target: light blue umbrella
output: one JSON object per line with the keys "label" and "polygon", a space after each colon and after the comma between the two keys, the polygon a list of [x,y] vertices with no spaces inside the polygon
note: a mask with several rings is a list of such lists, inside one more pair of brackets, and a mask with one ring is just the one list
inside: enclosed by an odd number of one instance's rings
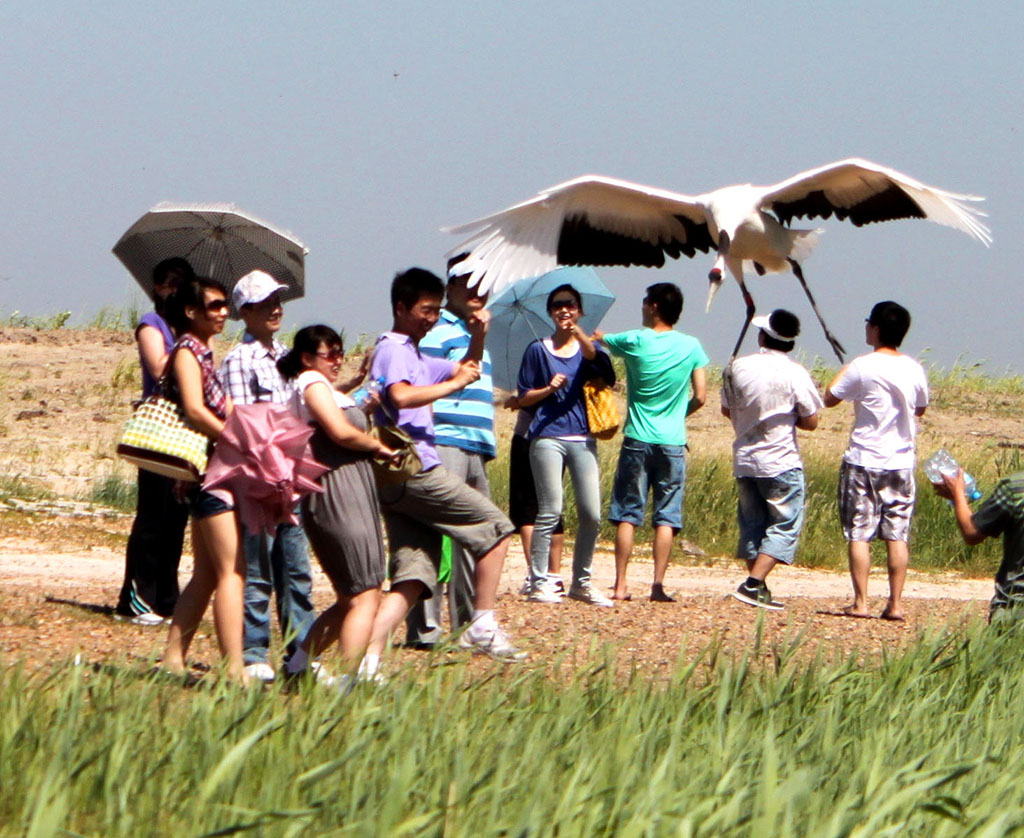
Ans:
{"label": "light blue umbrella", "polygon": [[583,314],[578,323],[588,334],[595,329],[616,298],[590,267],[562,267],[533,279],[519,280],[486,305],[492,315],[487,337],[487,345],[491,358],[491,367],[494,384],[502,389],[515,390],[521,361],[526,348],[534,341],[552,334],[554,327],[546,309],[547,298],[554,289],[564,284],[571,284],[582,296]]}

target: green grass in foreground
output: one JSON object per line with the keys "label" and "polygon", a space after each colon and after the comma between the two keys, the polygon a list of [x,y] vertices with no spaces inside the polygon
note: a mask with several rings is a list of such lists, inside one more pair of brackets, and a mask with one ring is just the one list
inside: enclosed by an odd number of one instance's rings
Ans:
{"label": "green grass in foreground", "polygon": [[796,663],[793,646],[774,650],[776,666],[760,667],[764,648],[740,660],[724,659],[711,645],[664,684],[653,685],[637,672],[623,683],[600,654],[574,676],[496,667],[490,676],[471,677],[462,662],[417,673],[398,672],[384,689],[362,689],[345,698],[315,688],[298,695],[231,689],[184,690],[161,679],[68,667],[29,677],[17,667],[3,671],[0,692],[0,835],[382,835],[473,836],[620,835],[751,836],[1006,835],[1024,830],[1024,672],[1019,664],[1024,625],[1010,624],[999,630],[975,625],[964,633],[939,633],[869,666],[854,655],[837,662]]}

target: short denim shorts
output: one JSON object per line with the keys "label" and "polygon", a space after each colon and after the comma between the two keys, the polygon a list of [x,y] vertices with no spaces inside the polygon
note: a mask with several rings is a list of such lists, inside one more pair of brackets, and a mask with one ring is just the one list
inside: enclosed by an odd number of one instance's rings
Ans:
{"label": "short denim shorts", "polygon": [[648,489],[653,493],[652,519],[654,526],[669,526],[677,533],[682,527],[682,507],[686,473],[685,446],[648,443],[625,437],[620,450],[608,519],[616,523],[629,523],[640,527],[644,521]]}
{"label": "short denim shorts", "polygon": [[188,491],[187,496],[191,514],[193,518],[199,520],[233,510],[234,506],[226,502],[216,495],[209,493],[198,486]]}
{"label": "short denim shorts", "polygon": [[739,538],[737,556],[752,562],[760,552],[786,564],[793,564],[803,520],[805,497],[804,474],[802,468],[795,468],[771,477],[737,477]]}

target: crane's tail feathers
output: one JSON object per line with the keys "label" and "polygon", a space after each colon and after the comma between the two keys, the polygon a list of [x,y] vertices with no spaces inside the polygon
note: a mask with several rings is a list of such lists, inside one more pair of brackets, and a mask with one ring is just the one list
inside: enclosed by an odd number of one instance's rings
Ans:
{"label": "crane's tail feathers", "polygon": [[806,259],[817,245],[821,236],[825,231],[820,228],[812,230],[792,230],[788,231],[790,236],[790,257],[799,263]]}

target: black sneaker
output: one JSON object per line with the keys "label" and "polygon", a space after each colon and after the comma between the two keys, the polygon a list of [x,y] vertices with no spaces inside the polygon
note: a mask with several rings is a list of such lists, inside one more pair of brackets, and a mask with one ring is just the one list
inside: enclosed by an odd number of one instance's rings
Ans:
{"label": "black sneaker", "polygon": [[785,607],[783,603],[774,599],[766,584],[762,581],[757,587],[751,588],[745,583],[741,584],[733,594],[734,598],[749,605],[775,611],[781,610]]}

